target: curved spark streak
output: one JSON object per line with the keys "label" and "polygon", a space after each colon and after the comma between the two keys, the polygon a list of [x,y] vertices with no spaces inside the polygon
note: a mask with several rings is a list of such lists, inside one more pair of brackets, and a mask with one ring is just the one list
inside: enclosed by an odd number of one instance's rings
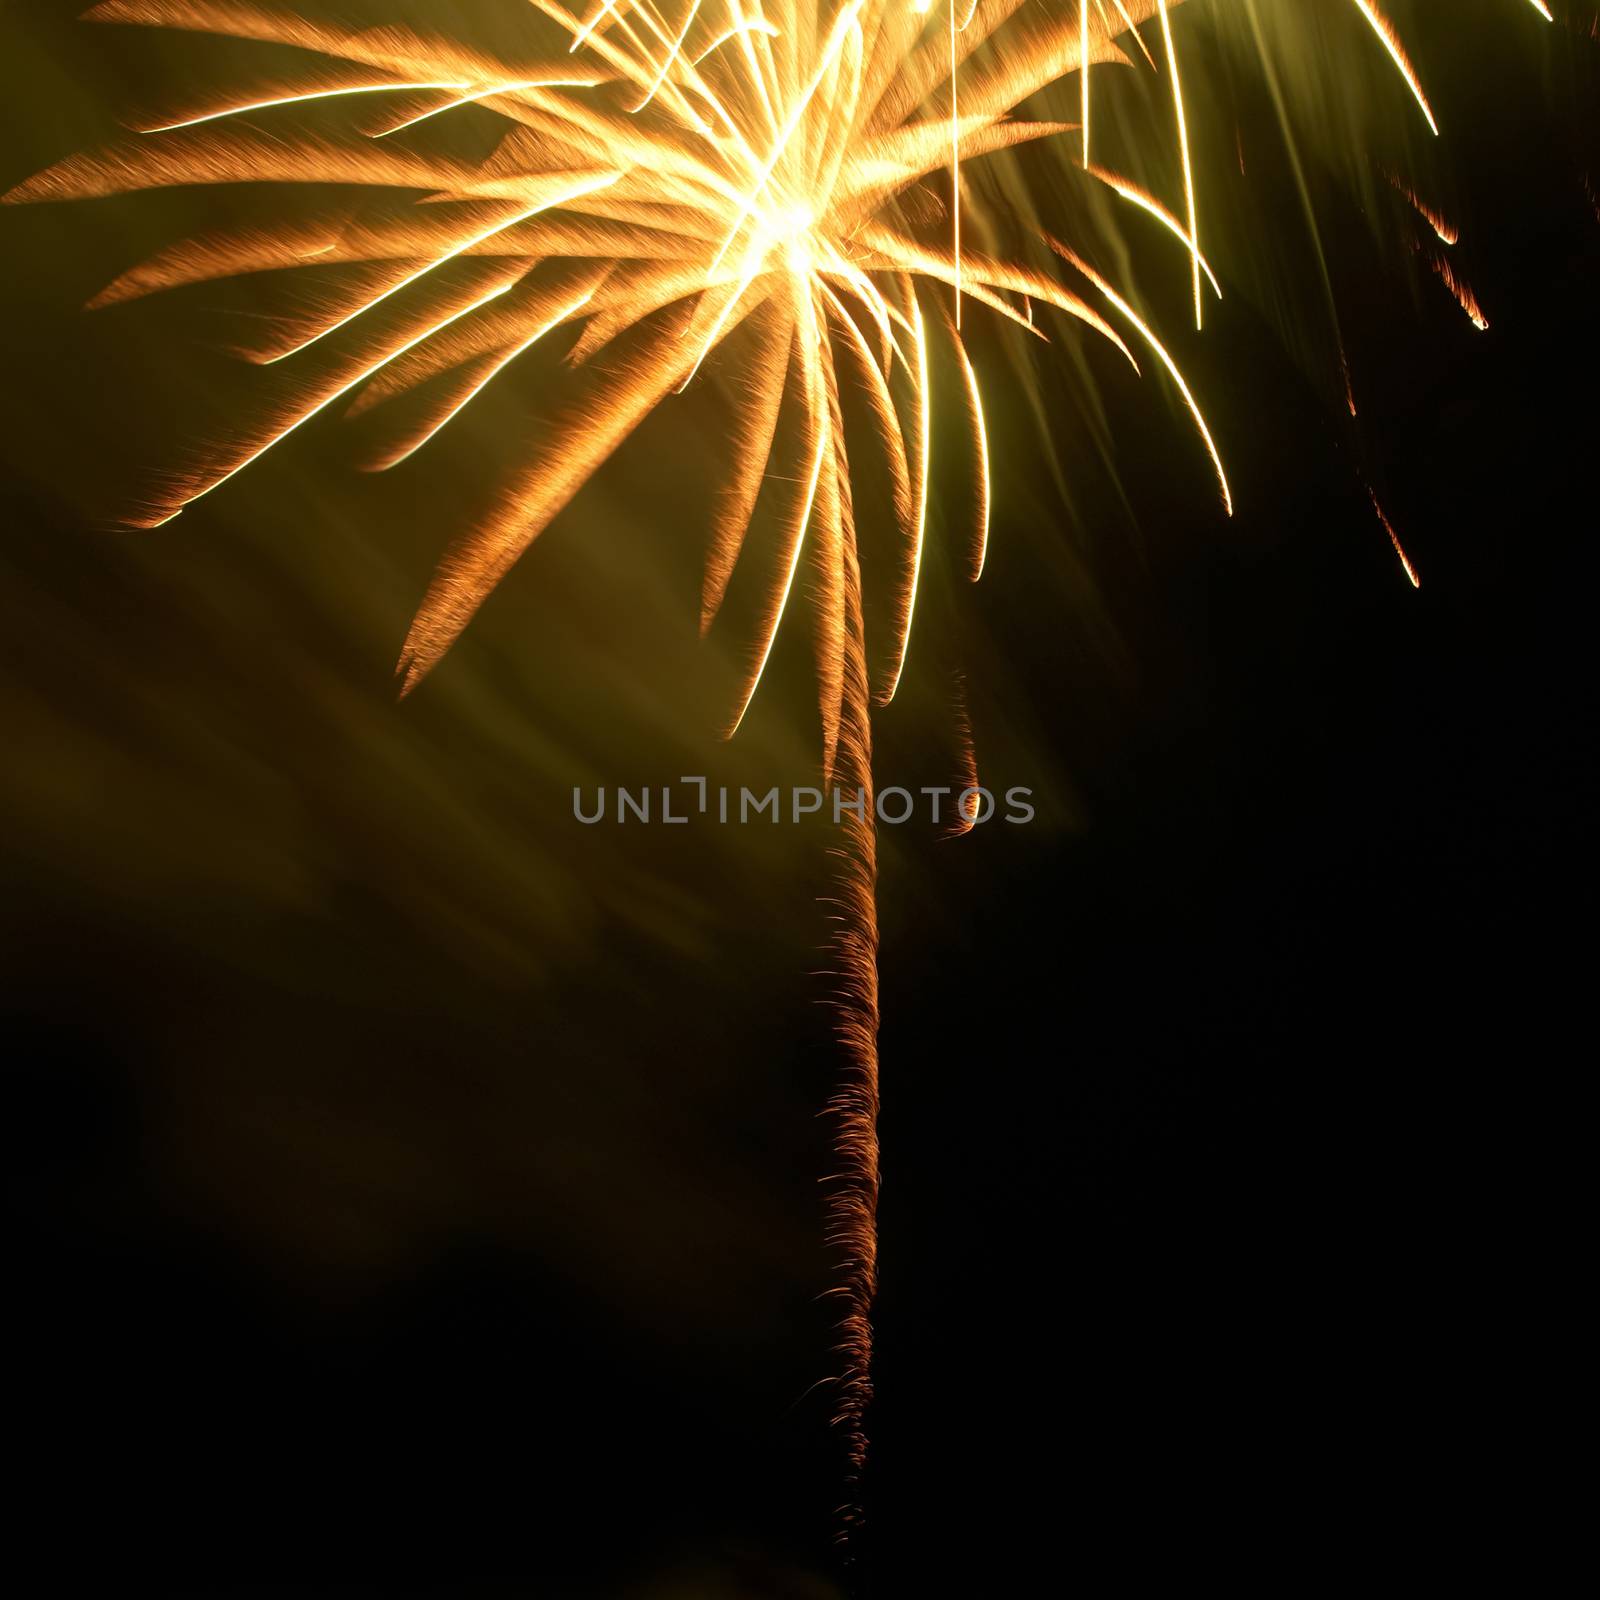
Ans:
{"label": "curved spark streak", "polygon": [[1427,121],[1431,131],[1437,136],[1439,131],[1433,112],[1416,73],[1394,29],[1369,0],[1352,0],[1373,30],[1405,80]]}
{"label": "curved spark streak", "polygon": [[554,78],[517,80],[488,86],[403,120],[373,134],[374,138],[385,137],[414,127],[452,110],[525,90],[590,89],[600,86],[605,80],[597,77],[560,77]]}
{"label": "curved spark streak", "polygon": [[1429,251],[1428,257],[1429,264],[1475,327],[1481,332],[1487,332],[1490,324],[1471,287],[1442,255]]}
{"label": "curved spark streak", "polygon": [[1079,34],[1079,57],[1082,164],[1086,169],[1091,165],[1090,34],[1089,0],[1079,0],[1080,29]]}
{"label": "curved spark streak", "polygon": [[1198,255],[1194,242],[1179,220],[1149,193],[1119,174],[1097,166],[1090,166],[1085,170],[1120,196],[1156,219],[1197,256],[1202,271],[1217,297],[1222,299],[1222,291],[1210,264],[1203,255]]}
{"label": "curved spark streak", "polygon": [[816,334],[813,309],[808,311],[804,334],[802,359],[805,364],[807,406],[817,437],[803,501],[795,529],[782,588],[761,645],[756,667],[737,713],[724,736],[730,739],[736,734],[760,684],[786,610],[815,504],[823,467],[829,450],[830,426],[817,420],[822,407],[812,337]]}
{"label": "curved spark streak", "polygon": [[433,323],[395,349],[387,353],[298,416],[292,423],[274,435],[228,471],[188,497],[167,516],[149,526],[158,527],[172,520],[183,510],[237,475],[285,438],[374,375],[383,367],[510,290],[511,284],[502,284],[441,320]]}
{"label": "curved spark streak", "polygon": [[738,36],[759,33],[771,38],[781,37],[781,31],[761,18],[743,21],[727,29],[715,38],[692,59],[697,66],[730,40]]}
{"label": "curved spark streak", "polygon": [[1453,247],[1459,242],[1459,230],[1436,208],[1425,203],[1412,188],[1396,174],[1390,173],[1390,184],[1403,196],[1429,225],[1443,244]]}
{"label": "curved spark streak", "polygon": [[702,0],[691,0],[682,27],[663,58],[659,68],[644,97],[638,104],[630,109],[630,114],[635,115],[644,110],[655,97],[682,48],[684,40],[700,12]]}
{"label": "curved spark streak", "polygon": [[986,561],[989,537],[992,493],[991,489],[987,431],[977,378],[964,345],[957,341],[956,350],[968,397],[974,428],[978,465],[978,540],[971,580],[976,583],[981,579]]}
{"label": "curved spark streak", "polygon": [[343,328],[378,305],[430,274],[440,266],[465,254],[511,228],[536,216],[617,183],[620,174],[611,173],[584,183],[520,210],[512,216],[474,233],[349,313],[283,352],[266,359],[262,365],[272,365],[298,353]]}
{"label": "curved spark streak", "polygon": [[593,297],[595,290],[589,289],[562,308],[488,366],[485,372],[469,386],[463,395],[419,436],[398,454],[391,455],[374,466],[371,470],[388,470],[408,459],[428,442],[464,409],[502,371],[547,334],[576,315]]}
{"label": "curved spark streak", "polygon": [[1195,191],[1187,122],[1176,50],[1171,29],[1167,0],[1155,0],[1171,79],[1184,183],[1188,238],[1191,250],[1195,317],[1197,330],[1203,326],[1203,305],[1201,285],[1201,262],[1198,234]]}
{"label": "curved spark streak", "polygon": [[616,0],[603,0],[603,3],[593,20],[575,33],[574,41],[570,48],[574,52],[587,43],[598,28],[616,9]]}
{"label": "curved spark streak", "polygon": [[910,300],[912,330],[916,363],[918,442],[918,460],[915,522],[908,589],[903,604],[903,615],[894,663],[888,683],[879,700],[881,706],[892,702],[900,684],[907,656],[919,585],[925,544],[929,485],[931,478],[931,416],[927,384],[928,362],[924,322],[913,291]]}
{"label": "curved spark streak", "polygon": [[958,65],[956,39],[955,0],[948,0],[951,98],[950,131],[953,242],[955,327],[959,331],[961,324],[961,191],[958,86]]}
{"label": "curved spark streak", "polygon": [[401,81],[359,85],[301,92],[232,106],[186,120],[140,128],[135,131],[152,134],[176,131],[251,112],[355,95],[378,93],[414,93],[431,90],[441,91],[469,89],[471,85],[464,81],[410,82]]}
{"label": "curved spark streak", "polygon": [[1388,535],[1403,569],[1413,588],[1420,589],[1420,578],[1387,514],[1374,491],[1369,486],[1368,494],[1377,517]]}
{"label": "curved spark streak", "polygon": [[1046,235],[1048,245],[1087,277],[1114,307],[1127,318],[1161,361],[1176,385],[1199,430],[1219,480],[1226,512],[1231,517],[1234,511],[1232,495],[1222,460],[1204,416],[1179,369],[1165,348],[1134,310],[1098,273],[1060,241]]}
{"label": "curved spark streak", "polygon": [[1136,24],[1123,0],[1114,0],[1115,7],[1123,24],[1131,34],[1152,70],[1156,70],[1156,64]]}

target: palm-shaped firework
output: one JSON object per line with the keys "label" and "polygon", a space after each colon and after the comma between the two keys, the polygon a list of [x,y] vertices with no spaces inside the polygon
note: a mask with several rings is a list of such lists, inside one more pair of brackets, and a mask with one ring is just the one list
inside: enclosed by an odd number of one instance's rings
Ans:
{"label": "palm-shaped firework", "polygon": [[[1044,338],[1035,311],[1046,307],[1088,325],[1135,365],[1148,351],[1177,383],[1232,510],[1226,472],[1199,407],[1165,348],[1113,285],[1053,229],[1039,233],[1031,257],[999,257],[963,234],[962,168],[1007,147],[1058,135],[1088,174],[1168,228],[1192,278],[1196,321],[1216,283],[1201,248],[1180,58],[1165,0],[591,0],[578,12],[552,0],[503,0],[518,43],[492,50],[439,30],[350,24],[294,0],[105,0],[90,17],[298,47],[297,64],[242,88],[209,82],[137,125],[127,142],[65,161],[14,190],[9,200],[73,199],[167,185],[254,182],[334,184],[361,198],[336,215],[206,234],[171,247],[111,283],[98,303],[239,273],[339,266],[325,292],[243,353],[285,380],[257,415],[209,446],[132,521],[156,527],[232,478],[304,423],[341,402],[385,425],[368,467],[389,468],[419,450],[540,339],[565,339],[569,390],[482,517],[456,537],[420,605],[400,658],[403,691],[436,666],[496,583],[646,416],[713,362],[736,361],[741,404],[711,531],[700,622],[710,627],[756,518],[777,530],[778,552],[725,731],[736,731],[760,681],[804,559],[812,572],[825,774],[846,789],[871,791],[869,702],[894,696],[911,638],[932,480],[931,347],[947,344],[977,486],[969,576],[983,571],[990,492],[982,396],[961,338],[964,318],[1001,318]],[[840,1165],[830,1221],[844,1261],[838,1416],[856,1474],[864,1461],[875,1249],[877,1065],[874,849],[871,801],[842,815],[837,1018],[849,1065],[834,1108]],[[1172,208],[1094,159],[1099,69],[1143,57],[1167,82],[1160,137],[1176,148],[1183,187]],[[885,512],[899,534],[888,639],[868,656],[849,454],[868,450],[887,466]],[[438,134],[470,106],[498,118],[499,140],[486,160],[464,160]],[[1078,125],[1011,116],[1043,87],[1078,76]],[[1368,0],[1351,0],[1399,71],[1431,127],[1434,115],[1395,32]],[[308,102],[342,102],[351,124],[342,138],[305,131],[294,110]],[[866,427],[847,440],[845,389],[864,394]]]}

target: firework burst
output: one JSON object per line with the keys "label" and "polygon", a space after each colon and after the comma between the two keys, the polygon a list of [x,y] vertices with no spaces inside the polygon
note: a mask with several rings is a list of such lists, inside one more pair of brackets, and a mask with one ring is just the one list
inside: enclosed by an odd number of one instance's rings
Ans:
{"label": "firework burst", "polygon": [[[570,391],[480,518],[456,537],[418,607],[398,663],[403,693],[431,672],[502,577],[640,423],[715,362],[738,360],[742,401],[711,526],[700,625],[712,626],[758,515],[777,530],[778,552],[723,731],[735,733],[759,687],[805,561],[812,573],[824,774],[868,795],[864,816],[847,812],[838,843],[837,1026],[848,1066],[833,1107],[838,1161],[829,1230],[842,1262],[838,1417],[856,1476],[865,1462],[877,1187],[877,983],[869,705],[893,699],[909,657],[934,479],[931,368],[942,344],[961,385],[944,403],[960,419],[977,489],[968,577],[984,571],[992,494],[982,392],[962,332],[981,315],[1047,340],[1035,312],[1048,307],[1104,338],[1136,370],[1147,355],[1172,378],[1232,512],[1227,472],[1198,400],[1158,335],[1059,223],[1013,257],[988,250],[985,230],[963,225],[964,172],[1010,147],[1058,136],[1091,181],[1159,222],[1181,251],[1198,327],[1219,282],[1204,252],[1175,0],[597,0],[571,12],[556,0],[503,0],[522,43],[499,51],[410,25],[358,26],[284,0],[106,0],[87,14],[96,21],[186,30],[277,46],[248,90],[206,80],[132,125],[126,141],[64,161],[12,191],[11,201],[70,200],[170,185],[261,183],[338,185],[366,200],[343,214],[209,233],[172,246],[109,284],[98,305],[239,273],[338,268],[316,300],[270,325],[243,354],[283,378],[258,412],[169,479],[130,522],[155,528],[229,481],[316,416],[337,406],[372,415],[383,437],[364,465],[382,471],[410,458],[541,340],[564,339]],[[1137,63],[1164,79],[1163,140],[1175,149],[1182,184],[1172,206],[1096,160],[1101,69]],[[898,536],[886,639],[868,644],[849,451],[873,451],[887,467],[887,514]],[[1435,115],[1399,35],[1374,4],[1351,0],[1433,131]],[[485,160],[462,159],[438,133],[463,115],[495,117],[499,139]],[[1078,125],[1018,114],[1041,89],[1076,75]],[[344,108],[344,133],[311,132],[297,113],[310,104]],[[845,390],[864,395],[869,426],[847,442]],[[1454,230],[1396,178],[1447,248]],[[1451,293],[1482,320],[1462,279],[1437,262]]]}

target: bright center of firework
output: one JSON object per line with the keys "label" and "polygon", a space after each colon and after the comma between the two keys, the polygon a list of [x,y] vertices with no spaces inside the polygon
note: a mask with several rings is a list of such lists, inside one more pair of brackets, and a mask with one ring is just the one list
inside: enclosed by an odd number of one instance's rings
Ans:
{"label": "bright center of firework", "polygon": [[799,276],[809,275],[814,268],[815,258],[810,231],[816,219],[813,210],[803,202],[779,208],[763,217],[756,231],[756,250],[762,258],[782,254],[791,272]]}

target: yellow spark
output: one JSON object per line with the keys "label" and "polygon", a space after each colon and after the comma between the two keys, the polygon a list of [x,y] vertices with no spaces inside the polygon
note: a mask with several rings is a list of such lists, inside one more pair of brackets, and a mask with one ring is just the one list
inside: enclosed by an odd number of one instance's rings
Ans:
{"label": "yellow spark", "polygon": [[964,345],[958,339],[955,346],[966,387],[973,420],[979,470],[978,489],[978,522],[979,532],[975,562],[971,577],[974,583],[981,579],[985,565],[989,538],[991,503],[991,489],[987,431],[977,378]]}
{"label": "yellow spark", "polygon": [[1369,0],[1352,0],[1366,19],[1405,80],[1424,115],[1432,132],[1437,135],[1439,131],[1431,108],[1415,71],[1393,27]]}
{"label": "yellow spark", "polygon": [[959,112],[957,94],[957,72],[955,0],[948,0],[951,89],[951,108],[950,131],[952,196],[955,325],[959,331],[961,324],[961,198],[959,140]]}
{"label": "yellow spark", "polygon": [[576,32],[570,51],[575,52],[590,40],[595,31],[615,10],[616,0],[603,0],[601,7],[590,23],[586,24]]}
{"label": "yellow spark", "polygon": [[435,336],[447,327],[509,291],[512,285],[502,283],[465,307],[434,323],[366,367],[297,417],[292,423],[275,434],[228,471],[184,499],[173,512],[149,526],[158,527],[170,521],[183,510],[231,479],[324,410],[373,376],[384,366]]}
{"label": "yellow spark", "polygon": [[1136,24],[1123,0],[1112,0],[1124,24],[1135,39],[1141,52],[1154,71],[1156,64]]}
{"label": "yellow spark", "polygon": [[424,82],[388,82],[306,91],[235,105],[197,117],[137,130],[146,133],[163,133],[199,126],[226,118],[251,112],[346,96],[379,93],[410,93],[468,89],[471,84],[461,81],[428,81]]}
{"label": "yellow spark", "polygon": [[351,312],[285,351],[267,359],[262,365],[272,365],[300,352],[342,328],[443,265],[524,221],[616,183],[620,175],[609,172],[520,210],[512,216],[476,232],[406,276],[392,286]]}
{"label": "yellow spark", "polygon": [[960,837],[969,833],[976,824],[982,808],[982,797],[979,791],[979,774],[970,716],[968,711],[965,679],[959,672],[956,676],[953,710],[954,729],[959,765],[957,800],[953,822],[946,833],[947,837]]}
{"label": "yellow spark", "polygon": [[644,109],[654,98],[680,52],[685,38],[699,13],[702,0],[691,0],[682,26],[663,59],[659,68],[644,97],[637,106],[631,108],[631,114],[636,114]]}
{"label": "yellow spark", "polygon": [[1442,243],[1452,247],[1459,242],[1459,231],[1441,212],[1422,201],[1415,191],[1396,174],[1390,173],[1390,183],[1429,224]]}
{"label": "yellow spark", "polygon": [[1428,256],[1429,263],[1468,318],[1479,331],[1488,331],[1490,324],[1471,287],[1442,255],[1429,251]]}
{"label": "yellow spark", "polygon": [[924,323],[915,295],[910,292],[910,312],[916,360],[915,377],[918,435],[918,461],[915,524],[912,546],[910,576],[894,663],[887,686],[879,701],[885,705],[892,701],[898,689],[907,656],[919,585],[925,542],[929,486],[931,479],[931,412],[928,381],[928,360]]}
{"label": "yellow spark", "polygon": [[1163,345],[1133,309],[1095,270],[1061,242],[1047,235],[1047,244],[1088,278],[1113,306],[1127,318],[1161,361],[1176,385],[1197,426],[1218,477],[1227,514],[1233,516],[1234,505],[1225,469],[1206,420],[1181,372]]}
{"label": "yellow spark", "polygon": [[[782,589],[764,636],[755,670],[736,715],[725,736],[730,739],[736,734],[755,695],[771,654],[789,599],[816,499],[819,482],[830,439],[827,409],[818,392],[821,381],[815,370],[817,365],[812,338],[802,339],[808,408],[817,436],[805,492],[795,527]],[[815,335],[814,309],[808,312],[806,332]]]}
{"label": "yellow spark", "polygon": [[[746,65],[748,81],[754,85],[768,132],[775,134],[778,124],[774,99],[775,85],[768,82],[773,76],[769,40],[783,36],[775,27],[768,35],[762,29],[739,26],[740,53]],[[742,24],[744,19],[739,0],[730,0],[730,7],[737,24]],[[762,50],[759,55],[752,40],[755,35],[763,36]]]}
{"label": "yellow spark", "polygon": [[695,66],[705,60],[724,44],[737,36],[760,33],[770,38],[782,37],[780,31],[763,18],[739,22],[718,35],[693,58]]}
{"label": "yellow spark", "polygon": [[[1194,243],[1178,219],[1150,194],[1119,174],[1100,167],[1088,167],[1089,173],[1122,197],[1145,211],[1157,220],[1187,247],[1194,250]],[[1218,298],[1222,297],[1220,286],[1207,260],[1200,254],[1199,260],[1202,271]]]}
{"label": "yellow spark", "polygon": [[1201,285],[1201,264],[1196,213],[1195,191],[1184,102],[1176,51],[1171,29],[1167,0],[1156,0],[1167,60],[1172,80],[1172,89],[1179,139],[1180,156],[1184,180],[1188,235],[1192,258],[1193,294],[1197,330],[1203,326],[1203,309]]}
{"label": "yellow spark", "polygon": [[384,460],[372,470],[387,470],[410,458],[450,422],[506,367],[552,330],[569,320],[593,298],[595,290],[591,288],[567,304],[491,364],[479,379],[470,386],[459,400],[402,451]]}
{"label": "yellow spark", "polygon": [[526,90],[547,89],[589,89],[597,87],[606,80],[595,77],[560,77],[556,78],[519,80],[495,84],[482,88],[394,124],[374,134],[374,138],[386,137],[421,124],[449,111],[497,97]]}
{"label": "yellow spark", "polygon": [[1405,573],[1414,588],[1420,589],[1420,578],[1404,548],[1396,531],[1373,490],[1369,486],[1368,493],[1374,510],[1381,524],[1387,533]]}

